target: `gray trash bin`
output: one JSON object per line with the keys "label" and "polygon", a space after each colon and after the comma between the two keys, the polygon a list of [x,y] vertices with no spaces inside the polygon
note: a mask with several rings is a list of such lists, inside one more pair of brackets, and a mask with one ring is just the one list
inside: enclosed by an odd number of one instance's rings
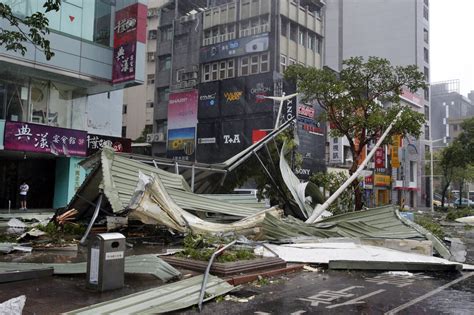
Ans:
{"label": "gray trash bin", "polygon": [[125,236],[119,233],[103,233],[97,235],[90,244],[88,249],[87,272],[87,287],[99,291],[104,291],[122,288],[124,285],[124,261],[125,257],[124,253],[125,249]]}

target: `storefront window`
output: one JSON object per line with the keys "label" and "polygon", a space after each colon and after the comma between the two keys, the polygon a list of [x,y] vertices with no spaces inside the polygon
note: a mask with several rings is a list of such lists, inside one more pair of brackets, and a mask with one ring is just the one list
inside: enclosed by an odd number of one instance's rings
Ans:
{"label": "storefront window", "polygon": [[47,109],[48,101],[48,81],[37,80],[33,80],[31,84],[30,91],[31,116],[31,122],[43,124],[48,124],[48,107]]}
{"label": "storefront window", "polygon": [[6,81],[0,80],[0,119],[4,119],[14,121],[22,121],[27,119],[28,113],[28,84],[23,84],[19,82]]}

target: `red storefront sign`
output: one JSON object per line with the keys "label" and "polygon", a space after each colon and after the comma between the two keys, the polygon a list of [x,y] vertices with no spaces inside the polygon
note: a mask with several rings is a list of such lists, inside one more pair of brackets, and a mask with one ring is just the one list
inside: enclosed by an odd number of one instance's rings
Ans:
{"label": "red storefront sign", "polygon": [[115,14],[114,39],[113,71],[112,76],[112,84],[135,80],[135,74],[137,58],[137,44],[140,43],[146,44],[147,6],[139,3],[136,3],[118,11]]}
{"label": "red storefront sign", "polygon": [[380,147],[376,150],[375,155],[375,168],[385,168],[385,155],[384,148],[382,147]]}
{"label": "red storefront sign", "polygon": [[252,130],[252,144],[253,144],[259,141],[264,138],[267,134],[267,131],[263,130],[258,130]]}

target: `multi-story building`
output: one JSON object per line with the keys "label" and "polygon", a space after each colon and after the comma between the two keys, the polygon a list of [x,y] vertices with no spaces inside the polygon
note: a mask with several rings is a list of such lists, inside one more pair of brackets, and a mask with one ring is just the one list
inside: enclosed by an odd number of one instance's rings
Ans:
{"label": "multi-story building", "polygon": [[[28,52],[24,55],[0,48],[0,208],[18,207],[18,188],[22,181],[26,181],[30,187],[29,208],[45,208],[65,206],[85,176],[78,163],[89,154],[106,144],[120,151],[131,144],[120,138],[123,87],[144,83],[144,63],[136,57],[144,52],[144,34],[146,19],[146,5],[142,0],[114,1],[89,0],[79,1],[62,1],[60,11],[47,13],[50,30],[48,37],[55,56],[48,61],[41,50],[29,43],[25,43]],[[11,6],[14,15],[28,16],[42,8],[40,1],[32,0],[2,1]],[[0,19],[0,27],[9,30],[16,30],[4,19]]]}
{"label": "multi-story building", "polygon": [[147,40],[145,54],[146,63],[145,68],[146,80],[144,84],[124,89],[122,129],[122,136],[127,138],[136,139],[141,136],[145,128],[145,133],[152,133],[153,127],[153,114],[154,102],[155,80],[155,70],[156,68],[155,61],[157,45],[157,36],[160,7],[167,1],[163,0],[148,0],[147,25]]}
{"label": "multi-story building", "polygon": [[[171,158],[193,160],[210,163],[222,162],[245,148],[274,128],[278,105],[265,97],[293,93],[295,88],[284,82],[282,74],[288,65],[299,63],[303,65],[320,68],[322,64],[323,1],[257,0],[218,0],[214,1],[194,1],[194,7],[170,4],[162,10],[158,35],[155,122],[155,131],[167,139],[154,144],[153,150],[156,155],[166,155]],[[284,117],[298,116],[299,151],[303,154],[303,167],[296,171],[302,175],[309,175],[311,171],[324,168],[325,128],[321,128],[315,117],[319,110],[314,104],[300,104],[294,99],[285,104]]]}
{"label": "multi-story building", "polygon": [[[449,80],[451,81],[438,82],[431,84],[431,95],[432,121],[434,126],[440,126],[437,128],[433,128],[432,133],[433,139],[443,139],[443,141],[437,142],[436,146],[441,147],[445,146],[454,140],[461,130],[460,125],[463,119],[474,116],[474,101],[460,94],[460,84],[459,80]],[[470,96],[474,95],[471,91]]]}
{"label": "multi-story building", "polygon": [[[375,1],[360,1],[328,0],[326,8],[325,59],[325,65],[337,71],[341,69],[343,60],[355,56],[361,56],[365,58],[372,56],[386,58],[394,65],[417,65],[419,70],[425,75],[426,80],[429,84],[430,63],[429,56],[429,0],[401,1],[397,0]],[[368,192],[368,198],[374,200],[376,204],[391,202],[401,204],[403,200],[406,205],[413,207],[424,205],[429,199],[429,183],[422,174],[425,152],[429,146],[424,140],[429,140],[430,132],[429,128],[430,96],[429,89],[412,94],[407,91],[402,96],[402,102],[410,105],[412,109],[425,114],[427,121],[423,131],[424,135],[419,139],[408,138],[404,139],[400,154],[403,158],[399,168],[393,168],[393,174],[389,173],[387,166],[378,170],[381,176],[392,175],[392,181],[381,181],[381,185],[374,184]],[[336,156],[344,157],[344,152]],[[335,141],[343,143],[339,138]],[[345,162],[340,158],[339,163]]]}

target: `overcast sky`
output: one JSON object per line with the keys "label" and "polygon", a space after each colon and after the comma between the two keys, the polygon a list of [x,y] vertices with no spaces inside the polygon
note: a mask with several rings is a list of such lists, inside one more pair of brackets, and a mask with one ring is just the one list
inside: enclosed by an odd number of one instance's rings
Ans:
{"label": "overcast sky", "polygon": [[461,94],[466,96],[469,91],[474,90],[474,0],[430,0],[430,20],[431,82],[435,82],[456,79],[460,79],[460,84]]}

